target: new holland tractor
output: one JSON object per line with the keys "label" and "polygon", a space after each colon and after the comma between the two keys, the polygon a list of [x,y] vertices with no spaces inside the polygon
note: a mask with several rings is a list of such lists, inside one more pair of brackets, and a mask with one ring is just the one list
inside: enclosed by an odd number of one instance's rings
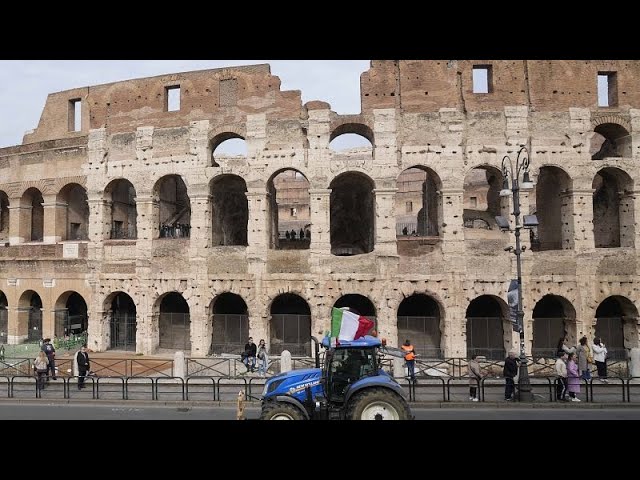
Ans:
{"label": "new holland tractor", "polygon": [[323,339],[322,346],[326,349],[323,369],[319,367],[319,350],[316,338],[316,368],[295,370],[276,375],[267,380],[262,395],[262,403],[261,420],[315,420],[320,419],[375,420],[408,420],[413,418],[407,400],[406,393],[396,380],[381,368],[381,360],[386,352],[397,357],[397,352],[386,348],[377,337],[365,336],[353,341],[341,341],[339,345],[331,346],[328,336]]}

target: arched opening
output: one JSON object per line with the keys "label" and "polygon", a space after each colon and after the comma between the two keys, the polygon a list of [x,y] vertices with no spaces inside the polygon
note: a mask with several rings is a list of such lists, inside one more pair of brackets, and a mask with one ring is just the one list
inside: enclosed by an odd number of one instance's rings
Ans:
{"label": "arched opening", "polygon": [[562,196],[571,189],[571,180],[565,171],[557,167],[549,166],[540,167],[538,182],[535,188],[535,204],[530,205],[531,209],[536,212],[539,224],[533,231],[531,246],[532,250],[537,251],[556,250],[567,249],[571,247],[573,216],[572,202]]}
{"label": "arched opening", "polygon": [[183,350],[187,352],[191,352],[190,317],[190,310],[188,305],[184,298],[178,292],[172,292],[163,296],[159,301],[159,319],[158,323],[159,335],[159,348],[175,350]]}
{"label": "arched opening", "polygon": [[606,168],[599,171],[594,178],[592,186],[594,190],[593,199],[593,225],[595,248],[634,247],[634,213],[632,193],[633,187],[633,182],[627,173],[617,168]]}
{"label": "arched opening", "polygon": [[270,353],[275,354],[281,354],[283,350],[288,350],[293,356],[311,356],[311,313],[307,302],[301,297],[295,294],[287,293],[278,296],[273,300],[270,311],[271,316],[270,327]]}
{"label": "arched opening", "polygon": [[110,349],[132,351],[136,351],[136,307],[134,302],[130,296],[122,292],[112,295],[112,300],[108,303],[110,306],[109,315],[110,323]]}
{"label": "arched opening", "polygon": [[441,335],[440,324],[441,318],[439,305],[434,299],[424,294],[414,294],[404,299],[399,306],[397,316],[398,345],[402,345],[406,339],[409,339],[415,349],[416,353],[425,358],[439,359],[443,358],[441,346]]}
{"label": "arched opening", "polygon": [[619,296],[610,296],[601,302],[596,311],[595,336],[600,338],[607,348],[609,358],[616,360],[627,360],[629,349],[638,347],[638,330],[637,326],[638,318],[638,312],[636,307],[630,300],[625,297]]}
{"label": "arched opening", "polygon": [[485,357],[491,360],[500,360],[506,357],[504,341],[505,333],[504,325],[506,316],[505,313],[506,305],[495,297],[487,295],[483,295],[474,299],[469,305],[466,312],[467,357],[470,358],[474,354]]}
{"label": "arched opening", "polygon": [[339,256],[349,256],[373,252],[375,239],[375,200],[373,191],[375,187],[374,182],[366,175],[356,172],[347,172],[336,177],[330,184],[330,232],[331,254]]}
{"label": "arched opening", "polygon": [[36,188],[31,187],[25,191],[21,199],[20,222],[20,230],[25,241],[38,242],[42,242],[44,233],[44,217],[43,198],[41,192]]}
{"label": "arched opening", "polygon": [[333,154],[333,160],[361,160],[366,161],[372,159],[375,145],[373,131],[366,125],[358,123],[345,123],[338,126],[331,132],[329,140],[329,147]]}
{"label": "arched opening", "polygon": [[7,195],[4,191],[0,191],[0,245],[7,244],[9,241],[9,200]]}
{"label": "arched opening", "polygon": [[171,239],[180,238],[189,238],[191,226],[190,220],[191,208],[186,186],[181,176],[177,175],[168,175],[161,178],[154,187],[153,192],[153,210],[154,222],[157,226],[158,230],[157,234],[159,238],[167,238]]}
{"label": "arched opening", "polygon": [[577,345],[576,313],[574,308],[569,301],[562,297],[554,295],[545,295],[542,299],[537,302],[533,311],[533,327],[532,331],[533,337],[533,344],[532,353],[534,357],[556,358],[558,342],[562,338],[567,338],[567,345]]}
{"label": "arched opening", "polygon": [[42,300],[37,292],[30,290],[26,290],[21,296],[19,300],[18,317],[19,331],[19,335],[23,336],[25,326],[26,328],[26,342],[33,342],[42,340]]}
{"label": "arched opening", "polygon": [[0,291],[0,344],[7,344],[8,328],[8,301],[6,296],[4,292]]}
{"label": "arched opening", "polygon": [[309,183],[305,176],[299,171],[292,169],[285,169],[274,174],[268,183],[271,219],[271,247],[277,249],[309,249],[311,233]]}
{"label": "arched opening", "polygon": [[221,294],[213,300],[209,308],[212,321],[213,332],[212,333],[212,341],[210,349],[210,354],[217,354],[230,353],[239,354],[244,351],[244,346],[249,336],[249,330],[248,309],[246,303],[239,295],[227,292]]}
{"label": "arched opening", "polygon": [[67,185],[61,189],[57,196],[56,217],[56,235],[63,240],[88,240],[89,209],[87,195],[85,188],[77,184],[73,183]]}
{"label": "arched opening", "polygon": [[365,296],[358,294],[345,294],[338,299],[333,306],[335,308],[339,308],[348,307],[350,311],[351,311],[365,317],[374,322],[374,326],[373,329],[377,330],[377,324],[376,309],[373,303]]}
{"label": "arched opening", "polygon": [[212,224],[212,246],[247,246],[248,210],[248,201],[246,196],[247,188],[244,179],[235,175],[221,175],[211,180]]}
{"label": "arched opening", "polygon": [[109,238],[114,239],[137,239],[137,219],[136,192],[134,186],[127,179],[119,179],[111,182],[105,189],[105,193],[104,197],[107,204],[105,211],[105,221],[109,226]]}
{"label": "arched opening", "polygon": [[[478,229],[481,231],[493,230],[498,231],[494,217],[501,214],[501,206],[500,191],[502,187],[502,175],[500,171],[494,167],[486,166],[480,166],[473,169],[465,176],[463,190],[463,221],[465,229]],[[491,236],[491,233],[477,233],[481,237]]]}
{"label": "arched opening", "polygon": [[70,291],[62,294],[55,303],[55,316],[54,335],[59,338],[67,338],[72,335],[80,335],[86,332],[88,328],[88,310],[87,305],[83,297],[76,292]]}
{"label": "arched opening", "polygon": [[412,167],[403,171],[397,178],[397,186],[398,190],[395,197],[394,210],[396,221],[396,235],[398,240],[407,240],[419,237],[435,237],[439,235],[438,226],[442,217],[442,208],[441,199],[438,193],[441,188],[441,182],[437,174],[431,169],[424,167]]}
{"label": "arched opening", "polygon": [[592,156],[592,160],[601,160],[608,157],[632,157],[632,146],[631,137],[628,131],[620,125],[613,123],[604,123],[597,126],[594,130],[595,134],[591,139],[590,152]]}
{"label": "arched opening", "polygon": [[241,158],[246,159],[247,155],[247,145],[245,139],[240,135],[233,132],[226,132],[218,135],[211,140],[211,165],[214,167],[219,167],[230,160]]}

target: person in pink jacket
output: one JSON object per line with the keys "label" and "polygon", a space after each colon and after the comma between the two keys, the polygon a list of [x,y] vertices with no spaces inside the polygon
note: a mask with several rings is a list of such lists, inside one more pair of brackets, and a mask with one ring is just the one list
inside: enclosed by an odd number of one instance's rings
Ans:
{"label": "person in pink jacket", "polygon": [[570,401],[576,402],[580,402],[580,399],[575,395],[580,393],[580,375],[579,371],[578,366],[575,361],[575,353],[570,353],[568,357],[567,366],[567,377],[568,385],[567,389],[570,397]]}

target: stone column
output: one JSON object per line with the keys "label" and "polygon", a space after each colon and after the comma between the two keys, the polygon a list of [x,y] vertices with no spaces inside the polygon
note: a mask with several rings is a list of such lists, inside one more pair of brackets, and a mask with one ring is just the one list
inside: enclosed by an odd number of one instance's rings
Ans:
{"label": "stone column", "polygon": [[88,204],[90,213],[89,217],[88,236],[89,240],[88,247],[88,259],[97,261],[101,261],[103,254],[103,244],[104,240],[109,238],[110,232],[111,202],[103,199],[101,195],[97,194],[91,194],[88,199]]}
{"label": "stone column", "polygon": [[442,250],[445,255],[459,255],[464,252],[463,204],[463,189],[442,189],[440,193],[442,198],[441,199],[443,216],[441,224],[439,228],[441,232],[442,244]]}
{"label": "stone column", "polygon": [[620,237],[620,247],[640,247],[638,240],[640,240],[640,214],[640,190],[630,191],[625,190],[619,193],[620,203],[619,202]]}
{"label": "stone column", "polygon": [[397,255],[396,230],[395,225],[394,204],[397,188],[389,188],[385,189],[374,189],[376,214],[375,225],[375,252],[380,255]]}
{"label": "stone column", "polygon": [[153,213],[154,207],[154,201],[152,196],[144,196],[139,196],[135,199],[137,215],[136,223],[137,239],[136,244],[138,257],[152,257],[152,240],[157,237],[157,227],[154,223]]}
{"label": "stone column", "polygon": [[28,322],[28,310],[19,307],[15,308],[9,308],[7,313],[8,315],[8,321],[7,344],[18,344],[26,340],[27,336],[27,327],[28,323],[24,323],[26,319]]}
{"label": "stone column", "polygon": [[572,202],[573,220],[573,244],[575,252],[578,253],[595,249],[593,226],[593,199],[594,189],[588,188],[586,189],[574,189],[568,193],[569,197],[568,200]]}
{"label": "stone column", "polygon": [[67,202],[58,202],[55,195],[47,195],[43,197],[44,222],[43,243],[47,243],[50,244],[59,242],[67,237]]}
{"label": "stone column", "polygon": [[247,232],[248,247],[247,251],[250,256],[257,256],[266,259],[267,250],[269,246],[269,217],[269,194],[262,188],[248,188],[247,197],[249,214]]}
{"label": "stone column", "polygon": [[9,208],[9,242],[11,246],[30,241],[30,237],[26,238],[30,233],[30,228],[27,230],[27,221],[30,222],[31,216],[31,206],[22,207],[20,204],[20,198],[11,198]]}
{"label": "stone column", "polygon": [[310,213],[311,235],[310,250],[315,253],[326,255],[330,255],[331,250],[330,239],[330,201],[331,189],[313,189],[309,188],[311,215]]}
{"label": "stone column", "polygon": [[190,247],[190,259],[205,258],[208,254],[207,250],[211,245],[212,222],[211,221],[211,195],[205,192],[190,195],[191,209],[191,227],[189,243]]}
{"label": "stone column", "polygon": [[190,323],[191,345],[191,350],[190,354],[195,357],[205,357],[208,353],[211,341],[211,331],[210,326],[208,329],[209,320],[207,304],[200,304],[196,306],[198,307],[190,308]]}

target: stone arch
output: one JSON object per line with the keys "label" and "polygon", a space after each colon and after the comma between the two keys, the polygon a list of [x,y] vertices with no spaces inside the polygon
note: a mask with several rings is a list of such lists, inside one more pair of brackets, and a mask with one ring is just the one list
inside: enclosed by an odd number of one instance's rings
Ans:
{"label": "stone arch", "polygon": [[212,339],[209,354],[235,353],[240,355],[244,350],[244,346],[249,336],[249,313],[247,304],[243,298],[238,294],[227,291],[217,295],[212,300],[209,306],[209,314],[211,319],[212,329]]}
{"label": "stone arch", "polygon": [[170,239],[181,238],[187,238],[190,236],[191,222],[191,205],[187,187],[181,175],[172,174],[161,177],[154,185],[152,198],[153,206],[153,223],[157,229],[156,233],[158,238],[166,238]]}
{"label": "stone arch", "polygon": [[9,242],[10,212],[9,208],[10,204],[9,198],[6,192],[0,190],[0,245],[6,244]]}
{"label": "stone arch", "polygon": [[606,298],[598,305],[595,314],[594,337],[600,337],[608,351],[609,358],[617,360],[625,360],[628,358],[630,349],[639,347],[638,316],[638,310],[634,303],[625,296],[614,295]]}
{"label": "stone arch", "polygon": [[159,334],[159,348],[173,350],[191,351],[191,331],[190,308],[182,294],[176,291],[170,291],[159,296],[154,303],[153,309],[154,323],[157,321],[157,325]]}
{"label": "stone arch", "polygon": [[303,173],[293,168],[282,168],[273,173],[266,184],[269,193],[270,233],[270,247],[274,249],[309,249],[311,234],[309,181]]}
{"label": "stone arch", "polygon": [[375,184],[369,176],[358,172],[346,172],[334,178],[330,185],[331,192],[330,197],[330,232],[331,254],[341,256],[348,256],[368,253],[374,251],[375,237],[375,203],[374,192]]}
{"label": "stone arch", "polygon": [[6,344],[8,339],[8,300],[4,292],[0,289],[0,344]]}
{"label": "stone arch", "polygon": [[56,200],[56,236],[64,240],[88,240],[89,216],[89,208],[87,194],[85,187],[76,183],[68,183],[59,190]]}
{"label": "stone arch", "polygon": [[362,316],[366,317],[374,322],[374,329],[377,330],[377,310],[373,302],[366,296],[359,294],[345,294],[338,298],[333,305],[334,308],[339,308],[348,307],[349,310]]}
{"label": "stone arch", "polygon": [[561,296],[552,294],[546,294],[538,301],[534,307],[532,315],[533,321],[532,336],[533,340],[532,353],[534,357],[538,357],[555,358],[560,339],[566,339],[567,345],[577,345],[577,337],[576,312],[574,307],[569,300]]}
{"label": "stone arch", "polygon": [[59,338],[66,338],[72,335],[80,334],[88,330],[88,308],[85,299],[77,291],[66,291],[59,296],[54,305],[55,318],[54,331],[54,335]]}
{"label": "stone arch", "polygon": [[[210,156],[211,160],[211,166],[216,167],[220,167],[220,163],[216,159],[217,156],[219,160],[235,157],[245,158],[248,156],[246,140],[246,135],[243,129],[230,127],[226,130],[217,133],[212,136],[209,143]],[[230,140],[241,140],[244,146],[244,153],[233,154],[216,152],[220,146]]]}
{"label": "stone arch", "polygon": [[104,190],[105,210],[104,221],[107,238],[114,239],[137,239],[137,220],[136,189],[129,180],[122,178],[111,180]]}
{"label": "stone arch", "polygon": [[402,171],[398,177],[396,182],[398,190],[395,197],[396,235],[399,239],[410,237],[428,237],[439,236],[439,226],[442,222],[443,214],[441,197],[439,193],[442,188],[442,181],[435,171],[428,167],[416,165]]}
{"label": "stone arch", "polygon": [[223,174],[213,178],[210,182],[212,222],[212,246],[220,246],[247,245],[247,234],[249,211],[248,212],[247,188],[245,180],[237,175]]}
{"label": "stone arch", "polygon": [[133,298],[126,293],[121,291],[115,291],[108,295],[103,302],[103,311],[105,312],[106,322],[109,326],[109,330],[108,349],[136,351],[137,322],[137,309]]}
{"label": "stone arch", "polygon": [[593,216],[594,240],[596,248],[633,247],[635,234],[634,205],[632,194],[634,187],[632,178],[624,171],[618,168],[607,167],[598,171],[594,178],[592,185],[593,191]]}
{"label": "stone arch", "polygon": [[367,124],[360,122],[356,122],[350,119],[338,119],[333,121],[331,127],[332,128],[329,139],[330,143],[339,136],[346,134],[355,134],[365,138],[371,143],[372,147],[375,147],[375,137],[372,128]]}
{"label": "stone arch", "polygon": [[442,317],[442,306],[432,297],[423,293],[416,293],[403,299],[397,310],[397,317],[398,345],[402,345],[405,340],[409,339],[414,347],[416,352],[424,358],[432,358],[439,359],[443,358],[442,339],[442,328],[444,324]]}
{"label": "stone arch", "polygon": [[293,356],[311,356],[311,311],[308,302],[300,295],[293,293],[284,293],[275,297],[271,303],[269,328],[270,332],[270,353],[281,354],[283,350],[289,350]]}
{"label": "stone arch", "polygon": [[465,317],[466,321],[467,355],[468,359],[475,354],[494,360],[504,359],[506,355],[505,346],[507,336],[511,337],[511,328],[508,317],[508,307],[505,301],[494,295],[482,295],[473,299],[467,308]]}
{"label": "stone arch", "polygon": [[464,178],[463,185],[463,222],[465,228],[473,228],[483,223],[474,220],[484,220],[484,223],[489,225],[493,230],[497,230],[495,216],[501,215],[502,201],[500,196],[500,192],[503,182],[502,172],[494,166],[486,164],[480,164],[467,171]]}
{"label": "stone arch", "polygon": [[20,236],[27,242],[42,242],[44,238],[44,209],[43,205],[44,201],[41,191],[34,187],[29,187],[23,194],[20,201]]}
{"label": "stone arch", "polygon": [[573,247],[573,204],[565,197],[572,188],[572,179],[563,168],[549,165],[544,165],[540,167],[534,196],[530,205],[531,211],[537,215],[539,225],[531,231],[533,236],[531,247],[533,251],[539,251],[569,249]]}
{"label": "stone arch", "polygon": [[601,160],[608,157],[632,157],[632,145],[630,132],[631,130],[629,122],[615,115],[599,117],[596,121],[592,122],[594,134],[590,138],[590,151],[592,160]]}
{"label": "stone arch", "polygon": [[41,297],[35,290],[26,290],[20,295],[18,303],[18,335],[23,341],[32,342],[40,341],[42,338],[42,313],[43,305]]}

